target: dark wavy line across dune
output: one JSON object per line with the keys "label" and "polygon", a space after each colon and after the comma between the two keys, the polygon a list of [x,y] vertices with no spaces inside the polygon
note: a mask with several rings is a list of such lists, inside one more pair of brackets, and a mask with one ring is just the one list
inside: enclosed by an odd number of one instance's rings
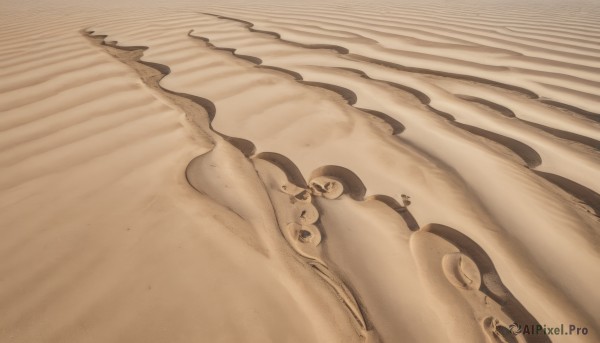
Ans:
{"label": "dark wavy line across dune", "polygon": [[600,194],[582,185],[571,180],[555,174],[534,170],[533,171],[538,175],[549,181],[589,206],[593,210],[596,217],[600,217]]}
{"label": "dark wavy line across dune", "polygon": [[455,126],[465,130],[473,134],[486,138],[504,146],[511,150],[523,160],[529,168],[534,168],[539,166],[542,162],[541,156],[532,148],[526,144],[512,138],[498,134],[494,132],[482,129],[478,127],[469,125],[454,121],[450,122]]}
{"label": "dark wavy line across dune", "polygon": [[562,130],[525,120],[517,117],[512,110],[494,102],[484,99],[465,95],[457,94],[456,96],[464,100],[481,104],[506,117],[513,118],[519,121],[535,128],[546,132],[556,137],[578,143],[588,146],[597,150],[600,150],[600,141],[596,140],[592,138],[567,131]]}
{"label": "dark wavy line across dune", "polygon": [[266,34],[291,45],[298,47],[310,49],[319,49],[332,50],[338,53],[343,54],[348,54],[349,50],[343,47],[335,45],[323,44],[304,44],[296,42],[283,39],[279,33],[272,31],[268,31],[260,30],[253,28],[254,24],[250,22],[234,18],[222,16],[214,14],[208,13],[201,13],[203,14],[213,16],[222,19],[241,23],[251,32]]}
{"label": "dark wavy line across dune", "polygon": [[567,110],[596,122],[600,122],[600,114],[588,111],[572,105],[559,102],[554,100],[546,99],[540,99],[539,101],[547,105],[548,105],[565,110]]}
{"label": "dark wavy line across dune", "polygon": [[577,134],[567,131],[557,129],[533,122],[527,121],[522,119],[518,119],[522,122],[551,134],[556,137],[586,145],[592,148],[600,151],[600,141],[594,139],[589,137]]}
{"label": "dark wavy line across dune", "polygon": [[456,94],[457,97],[464,100],[480,104],[489,108],[501,114],[506,117],[511,118],[515,118],[516,116],[514,112],[508,108],[494,102],[485,99],[467,95],[460,94]]}

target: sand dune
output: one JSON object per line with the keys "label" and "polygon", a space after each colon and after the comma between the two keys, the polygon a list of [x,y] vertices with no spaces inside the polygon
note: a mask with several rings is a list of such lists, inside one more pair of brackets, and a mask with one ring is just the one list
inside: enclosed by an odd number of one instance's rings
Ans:
{"label": "sand dune", "polygon": [[[494,1],[367,3],[227,3],[105,1],[63,1],[51,4],[30,1],[3,4],[0,13],[0,258],[0,342],[29,342],[600,342],[600,244],[600,43],[599,6],[592,1],[557,3]],[[513,333],[514,324],[585,328],[585,334]]]}

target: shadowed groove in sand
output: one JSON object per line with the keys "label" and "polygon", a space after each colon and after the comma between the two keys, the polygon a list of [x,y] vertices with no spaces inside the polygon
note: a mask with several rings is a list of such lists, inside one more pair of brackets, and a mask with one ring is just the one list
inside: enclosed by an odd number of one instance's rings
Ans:
{"label": "shadowed groove in sand", "polygon": [[[535,128],[546,132],[556,137],[589,146],[597,150],[600,150],[600,141],[594,139],[589,137],[570,132],[550,127],[544,125],[518,118],[513,111],[508,108],[494,102],[484,99],[465,95],[457,94],[456,96],[464,100],[481,104],[502,115],[509,118],[513,118],[519,121]],[[543,102],[545,100],[539,100]]]}
{"label": "shadowed groove in sand", "polygon": [[548,99],[540,99],[539,101],[547,105],[554,106],[554,107],[569,111],[582,116],[596,122],[600,122],[600,114],[592,112],[579,108],[575,106]]}
{"label": "shadowed groove in sand", "polygon": [[353,60],[371,63],[383,66],[405,72],[442,77],[473,82],[487,85],[519,93],[531,99],[535,99],[539,98],[537,94],[524,88],[474,76],[462,74],[446,72],[436,70],[414,67],[409,67],[383,60],[377,59],[355,54],[348,54],[347,58]]}
{"label": "shadowed groove in sand", "polygon": [[273,66],[263,65],[258,65],[255,67],[259,68],[273,70],[282,73],[286,74],[292,77],[294,80],[299,81],[303,80],[303,79],[302,75],[296,72],[287,69]]}
{"label": "shadowed groove in sand", "polygon": [[354,301],[356,306],[353,306],[345,301],[342,301],[343,303],[363,330],[374,331],[374,328],[372,324],[368,319],[365,306],[361,302],[355,290],[351,289],[351,286],[347,283],[342,281],[340,284],[336,284],[334,280],[322,268],[328,269],[321,264],[313,262],[309,264],[314,271],[318,275],[329,284],[329,286],[337,293],[341,291],[337,288],[347,289],[344,291],[351,296]]}
{"label": "shadowed groove in sand", "polygon": [[[421,230],[432,233],[444,239],[457,247],[463,253],[471,258],[477,265],[482,276],[482,281],[479,290],[486,295],[501,305],[503,311],[512,319],[518,323],[523,323],[539,325],[539,323],[503,284],[490,257],[479,245],[466,235],[450,227],[440,224],[431,223]],[[548,336],[544,334],[538,335],[530,335],[524,336],[528,343],[547,343],[551,342]]]}
{"label": "shadowed groove in sand", "polygon": [[200,13],[202,14],[216,17],[220,19],[232,21],[237,22],[242,24],[251,32],[260,33],[268,35],[273,37],[281,41],[297,47],[305,48],[310,49],[319,49],[332,50],[340,54],[348,54],[349,50],[343,47],[335,45],[323,44],[304,44],[296,42],[283,39],[279,33],[271,31],[267,31],[255,29],[253,23],[247,21],[215,14],[207,13]]}
{"label": "shadowed groove in sand", "polygon": [[269,162],[273,164],[283,171],[286,175],[289,181],[297,186],[304,188],[307,188],[307,184],[304,177],[299,169],[290,159],[283,155],[273,152],[261,152],[253,157],[264,160]]}
{"label": "shadowed groove in sand", "polygon": [[418,223],[414,217],[407,208],[406,206],[400,204],[397,200],[392,197],[384,195],[375,195],[367,198],[367,200],[376,200],[381,202],[385,204],[389,207],[396,211],[403,219],[406,223],[408,227],[411,231],[416,231],[420,228]]}
{"label": "shadowed groove in sand", "polygon": [[370,109],[362,108],[357,108],[359,107],[356,108],[364,112],[372,115],[382,120],[388,124],[389,124],[392,129],[392,135],[396,135],[401,133],[406,129],[404,125],[395,119],[388,115],[382,112]]}
{"label": "shadowed groove in sand", "polygon": [[252,56],[244,55],[236,53],[237,49],[231,48],[222,47],[218,47],[211,43],[209,39],[201,36],[197,36],[192,34],[194,30],[193,29],[188,32],[189,37],[201,40],[209,47],[215,50],[224,51],[230,53],[234,56],[247,61],[253,64],[257,65],[262,64],[262,60],[260,58]]}
{"label": "shadowed groove in sand", "polygon": [[473,134],[489,139],[506,147],[512,151],[522,159],[526,163],[529,168],[534,168],[539,166],[542,162],[541,156],[531,147],[515,139],[473,126],[453,121],[452,124]]}
{"label": "shadowed groove in sand", "polygon": [[489,108],[497,112],[506,117],[511,118],[515,118],[516,116],[514,112],[508,108],[493,102],[480,98],[468,95],[456,94],[458,98],[471,102],[480,104]]}
{"label": "shadowed groove in sand", "polygon": [[554,184],[565,191],[589,206],[596,213],[592,213],[597,217],[600,217],[600,194],[582,185],[571,180],[555,174],[534,170],[533,172]]}
{"label": "shadowed groove in sand", "polygon": [[320,82],[304,81],[300,80],[298,82],[308,86],[317,87],[333,92],[339,95],[350,105],[356,104],[357,100],[357,96],[352,90],[337,85]]}
{"label": "shadowed groove in sand", "polygon": [[518,119],[522,122],[553,135],[556,137],[586,145],[597,150],[600,150],[600,141],[596,140],[592,138],[574,133],[567,131],[557,129],[533,122],[527,121],[522,119]]}

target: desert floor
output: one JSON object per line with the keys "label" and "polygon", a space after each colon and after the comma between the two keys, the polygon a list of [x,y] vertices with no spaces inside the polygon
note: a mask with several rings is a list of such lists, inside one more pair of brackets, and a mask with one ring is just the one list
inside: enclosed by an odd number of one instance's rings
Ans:
{"label": "desert floor", "polygon": [[[375,1],[371,2],[281,1],[238,2],[110,0],[0,1],[0,342],[260,342],[389,343],[600,342],[600,4],[596,1]],[[586,334],[513,334],[515,324],[585,329]]]}

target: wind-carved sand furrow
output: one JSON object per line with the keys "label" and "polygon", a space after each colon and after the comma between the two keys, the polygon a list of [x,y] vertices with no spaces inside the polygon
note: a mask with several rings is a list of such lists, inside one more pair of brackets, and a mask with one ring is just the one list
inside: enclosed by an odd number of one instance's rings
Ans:
{"label": "wind-carved sand furrow", "polygon": [[254,24],[250,22],[238,19],[209,13],[201,13],[203,14],[212,16],[216,17],[220,19],[232,21],[237,22],[242,24],[251,32],[260,33],[268,35],[294,46],[303,48],[312,49],[320,49],[331,50],[336,52],[340,54],[349,54],[349,49],[337,45],[323,44],[304,44],[296,42],[283,39],[279,33],[273,31],[269,31],[259,30],[254,28]]}
{"label": "wind-carved sand furrow", "polygon": [[453,73],[417,67],[410,67],[387,61],[373,58],[356,54],[349,54],[345,57],[353,60],[371,63],[387,67],[401,71],[406,72],[424,75],[429,75],[453,79],[473,82],[512,91],[520,94],[531,99],[536,99],[540,97],[537,94],[524,88],[496,81],[484,78],[463,74]]}
{"label": "wind-carved sand furrow", "polygon": [[600,151],[600,141],[586,136],[558,129],[540,124],[522,119],[518,118],[521,122],[546,132],[556,137],[567,140],[573,142],[579,143]]}
{"label": "wind-carved sand furrow", "polygon": [[467,95],[457,94],[456,96],[464,100],[480,104],[493,110],[508,118],[515,118],[516,116],[514,112],[508,108],[501,105],[488,100],[472,96]]}
{"label": "wind-carved sand furrow", "polygon": [[545,104],[562,110],[566,110],[594,121],[600,123],[600,113],[591,112],[580,108],[573,105],[567,104],[553,100],[549,99],[540,99],[539,101]]}
{"label": "wind-carved sand furrow", "polygon": [[592,214],[599,218],[600,218],[600,194],[591,189],[564,177],[554,174],[537,170],[532,171],[545,179],[579,200],[593,210]]}
{"label": "wind-carved sand furrow", "polygon": [[206,38],[201,36],[197,36],[192,34],[194,30],[190,30],[188,33],[188,36],[198,39],[202,40],[207,46],[215,50],[225,51],[231,53],[232,55],[241,59],[247,60],[249,62],[257,65],[262,64],[262,60],[259,58],[252,56],[243,55],[236,53],[237,49],[221,47],[218,47],[212,44],[209,39]]}
{"label": "wind-carved sand furrow", "polygon": [[540,124],[518,118],[512,110],[504,106],[488,100],[467,95],[457,94],[456,96],[464,100],[480,104],[506,117],[515,119],[519,121],[535,128],[546,132],[556,137],[585,145],[600,151],[600,141],[594,139],[589,137],[566,131],[550,127]]}

